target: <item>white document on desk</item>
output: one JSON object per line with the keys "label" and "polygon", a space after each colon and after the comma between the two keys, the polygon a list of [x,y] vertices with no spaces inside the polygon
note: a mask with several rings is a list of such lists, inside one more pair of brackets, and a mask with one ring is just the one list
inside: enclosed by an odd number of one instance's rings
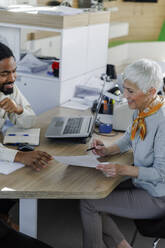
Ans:
{"label": "white document on desk", "polygon": [[89,108],[89,106],[83,104],[77,101],[71,99],[71,100],[68,101],[61,105],[63,107],[71,108],[72,109],[85,110]]}
{"label": "white document on desk", "polygon": [[63,107],[71,108],[74,109],[85,110],[93,106],[91,105],[93,104],[89,103],[86,99],[83,98],[73,97],[71,99],[61,105]]}
{"label": "white document on desk", "polygon": [[7,175],[15,171],[16,170],[20,169],[20,168],[24,167],[24,164],[20,163],[13,162],[1,161],[0,162],[0,174],[4,174]]}
{"label": "white document on desk", "polygon": [[97,160],[98,157],[97,156],[89,155],[85,155],[81,156],[54,156],[54,159],[61,163],[68,165],[80,166],[85,167],[89,167],[96,168],[97,165],[101,163],[101,162]]}

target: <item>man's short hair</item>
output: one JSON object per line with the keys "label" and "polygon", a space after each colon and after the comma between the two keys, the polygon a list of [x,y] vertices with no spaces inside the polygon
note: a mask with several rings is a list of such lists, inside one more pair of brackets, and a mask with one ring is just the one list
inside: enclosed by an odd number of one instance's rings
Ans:
{"label": "man's short hair", "polygon": [[0,42],[0,61],[7,58],[14,57],[15,58],[13,53],[11,49],[7,46],[4,44]]}

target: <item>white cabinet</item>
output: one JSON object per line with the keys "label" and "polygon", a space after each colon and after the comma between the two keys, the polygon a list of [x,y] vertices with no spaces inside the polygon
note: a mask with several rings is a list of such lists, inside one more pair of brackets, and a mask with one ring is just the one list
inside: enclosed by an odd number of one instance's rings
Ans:
{"label": "white cabinet", "polygon": [[[52,37],[51,36],[47,37],[37,38],[35,36],[35,40],[31,40],[25,41],[24,42],[22,45],[23,48],[28,50],[31,51],[39,51],[42,55],[43,56],[54,56],[58,58],[60,58],[61,49],[61,36],[60,34]],[[26,36],[26,33],[24,29],[23,32]],[[21,36],[22,38],[22,35]]]}
{"label": "white cabinet", "polygon": [[[58,38],[60,42],[58,50],[58,54],[60,61],[59,78],[49,76],[45,73],[37,74],[32,74],[18,73],[18,78],[16,83],[20,89],[30,102],[36,114],[43,112],[66,101],[73,96],[75,87],[77,84],[84,83],[91,74],[98,75],[98,73],[105,72],[107,62],[108,48],[109,16],[109,12],[102,11],[91,13],[85,13],[69,16],[60,16],[41,14],[21,13],[17,13],[6,11],[0,11],[0,27],[9,31],[5,36],[11,43],[10,47],[14,50],[15,54],[19,57],[20,51],[20,35],[21,29],[29,29],[55,32],[59,34],[60,38]],[[55,56],[54,52],[55,52],[57,48],[55,42],[55,37],[48,40],[41,40],[42,49],[46,52],[46,46],[49,45],[49,55],[51,54]],[[13,34],[9,35],[9,34],[11,29]],[[0,28],[0,35],[2,33]]]}
{"label": "white cabinet", "polygon": [[60,93],[59,95],[60,89],[60,85],[58,82],[54,82],[48,78],[44,78],[40,79],[31,77],[29,74],[28,78],[26,75],[22,76],[18,75],[17,77],[16,84],[20,90],[24,95],[30,103],[33,109],[36,114],[40,114],[40,113],[48,110],[53,107],[58,105],[60,100]]}
{"label": "white cabinet", "polygon": [[104,67],[107,62],[107,54],[108,56],[107,49],[107,44],[109,32],[109,23],[106,23],[98,25],[93,25],[89,26],[88,31],[87,53],[87,57],[86,64],[87,64],[86,71],[88,72],[93,71],[97,68],[104,68]]}
{"label": "white cabinet", "polygon": [[74,28],[63,30],[61,36],[62,34],[61,50],[60,71],[60,77],[61,81],[70,79],[86,73],[87,54],[88,38],[88,27],[77,27],[79,28]]}

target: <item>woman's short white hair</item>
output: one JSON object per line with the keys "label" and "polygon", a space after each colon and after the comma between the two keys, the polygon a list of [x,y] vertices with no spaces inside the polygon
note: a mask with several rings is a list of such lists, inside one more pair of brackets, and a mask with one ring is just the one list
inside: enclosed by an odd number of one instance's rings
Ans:
{"label": "woman's short white hair", "polygon": [[123,74],[123,79],[126,80],[126,79],[137,85],[139,89],[140,89],[145,93],[151,88],[155,88],[157,92],[162,86],[163,84],[163,74],[159,64],[154,61],[147,59],[140,59],[131,64],[126,67]]}

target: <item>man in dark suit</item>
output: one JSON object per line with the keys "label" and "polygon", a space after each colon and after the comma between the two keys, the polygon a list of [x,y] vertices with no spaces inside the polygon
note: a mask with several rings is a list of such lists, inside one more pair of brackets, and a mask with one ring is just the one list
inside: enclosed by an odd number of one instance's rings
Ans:
{"label": "man in dark suit", "polygon": [[52,247],[38,240],[28,236],[22,233],[16,231],[9,227],[4,223],[1,220],[0,223],[0,247],[5,248],[9,248],[13,247],[20,248],[52,248]]}

